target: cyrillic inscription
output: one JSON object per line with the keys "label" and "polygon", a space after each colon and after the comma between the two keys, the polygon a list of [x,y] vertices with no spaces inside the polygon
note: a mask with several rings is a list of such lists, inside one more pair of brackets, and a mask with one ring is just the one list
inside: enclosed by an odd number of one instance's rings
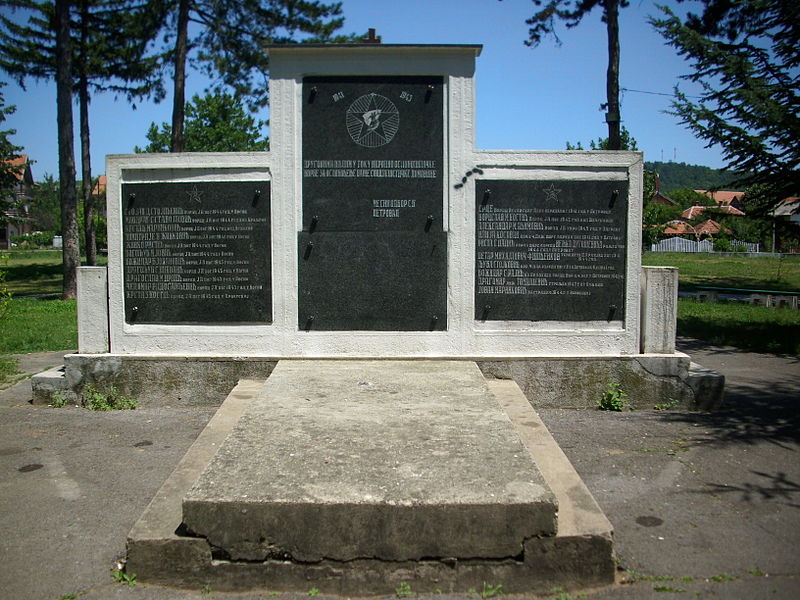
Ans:
{"label": "cyrillic inscription", "polygon": [[126,320],[131,323],[234,323],[271,321],[270,249],[270,210],[269,181],[240,183],[158,183],[126,184],[122,186],[124,275]]}
{"label": "cyrillic inscription", "polygon": [[475,266],[476,320],[621,320],[624,314],[624,282],[627,227],[627,182],[569,181],[537,181],[481,180],[476,182],[476,262]]}

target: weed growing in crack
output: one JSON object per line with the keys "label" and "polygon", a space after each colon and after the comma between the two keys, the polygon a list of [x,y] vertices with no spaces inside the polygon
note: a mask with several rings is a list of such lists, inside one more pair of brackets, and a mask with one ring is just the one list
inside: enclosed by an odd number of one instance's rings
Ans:
{"label": "weed growing in crack", "polygon": [[126,584],[130,587],[134,587],[136,584],[136,574],[129,574],[124,571],[120,569],[114,569],[112,572],[112,577],[116,583]]}
{"label": "weed growing in crack", "polygon": [[402,598],[410,596],[413,593],[410,584],[407,582],[401,582],[395,590],[395,593],[398,598]]}
{"label": "weed growing in crack", "polygon": [[483,581],[483,588],[481,593],[481,597],[485,600],[502,594],[502,584],[493,585]]}
{"label": "weed growing in crack", "polygon": [[629,404],[628,395],[621,387],[619,383],[609,383],[607,386],[600,399],[595,402],[600,410],[621,412],[627,408]]}
{"label": "weed growing in crack", "polygon": [[99,411],[120,410],[132,410],[136,408],[139,402],[135,399],[122,396],[114,386],[109,387],[107,392],[103,392],[91,384],[88,384],[85,388],[81,396],[81,404],[91,410]]}

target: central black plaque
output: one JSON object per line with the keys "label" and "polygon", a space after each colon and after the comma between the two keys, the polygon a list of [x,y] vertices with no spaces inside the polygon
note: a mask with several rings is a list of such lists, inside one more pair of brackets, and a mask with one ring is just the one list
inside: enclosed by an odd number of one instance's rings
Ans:
{"label": "central black plaque", "polygon": [[123,184],[122,189],[122,209],[125,309],[126,322],[134,324],[153,323],[263,323],[272,321],[270,226],[270,185],[268,181],[243,182],[153,183]]}
{"label": "central black plaque", "polygon": [[303,79],[303,203],[303,230],[299,235],[299,304],[298,325],[301,329],[330,330],[441,330],[446,328],[446,236],[443,231],[444,86],[442,77],[418,76],[317,76]]}
{"label": "central black plaque", "polygon": [[624,320],[628,181],[547,181],[479,180],[476,184],[476,206],[475,319],[480,320],[583,321]]}

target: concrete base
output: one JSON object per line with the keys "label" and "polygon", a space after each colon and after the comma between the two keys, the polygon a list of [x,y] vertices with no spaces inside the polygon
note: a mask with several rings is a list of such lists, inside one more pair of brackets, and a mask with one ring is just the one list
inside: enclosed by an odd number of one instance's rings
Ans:
{"label": "concrete base", "polygon": [[[719,408],[722,401],[723,377],[713,371],[691,368],[688,355],[680,353],[667,354],[646,354],[612,357],[594,357],[476,358],[476,363],[487,378],[516,380],[533,407],[576,408],[593,408],[609,383],[619,383],[628,394],[634,408],[651,409],[658,404],[669,404],[679,409],[708,410]],[[78,394],[88,382],[101,387],[114,385],[124,396],[137,398],[141,407],[219,405],[238,380],[245,378],[267,378],[277,363],[277,358],[138,356],[110,354],[72,354],[66,356],[62,387],[56,388],[52,379],[33,378],[34,403],[50,404],[53,389],[63,389]]]}
{"label": "concrete base", "polygon": [[[418,371],[431,363],[371,363],[379,367],[365,378],[351,370],[353,392],[343,397],[314,381],[307,384],[317,395],[292,401],[289,395],[266,396],[265,392],[285,392],[281,362],[272,385],[246,379],[236,386],[128,535],[128,569],[142,581],[197,589],[208,583],[215,590],[267,589],[305,592],[312,586],[324,592],[354,595],[392,593],[402,581],[419,591],[481,589],[483,583],[502,584],[504,592],[545,592],[557,585],[569,590],[611,584],[614,580],[611,526],[516,384],[511,381],[483,381],[473,363],[458,363],[437,387],[447,398],[417,397],[425,382]],[[265,526],[272,516],[294,518],[301,514],[307,519],[294,534],[288,529],[266,544]],[[217,527],[206,503],[221,490],[228,494],[234,488],[239,498],[221,510],[226,527]],[[259,422],[271,436],[260,438],[272,453],[286,450],[270,465],[267,455],[246,456],[258,439]],[[401,389],[392,389],[387,366],[414,366]],[[247,545],[242,510],[252,516],[258,543]],[[187,526],[206,530],[211,539],[185,535]],[[213,479],[226,476],[226,464],[243,486]],[[360,526],[364,506],[370,506],[364,525],[378,525],[377,529]],[[557,533],[552,530],[555,505],[559,504]],[[275,502],[250,502],[250,493]],[[351,542],[336,545],[336,536],[350,537]],[[284,425],[285,433],[271,430],[273,422]],[[384,526],[395,521],[401,526],[396,532]],[[466,393],[463,402],[454,402],[451,396]],[[295,502],[296,514],[286,508],[286,502]],[[287,411],[294,413],[295,422],[284,420]],[[261,463],[263,475],[249,469]],[[454,363],[438,363],[440,372]],[[232,525],[233,539],[224,538]]]}
{"label": "concrete base", "polygon": [[219,555],[238,560],[277,558],[299,562],[342,561],[370,558],[393,561],[448,558],[511,559],[522,554],[526,539],[554,535],[556,504],[537,469],[474,363],[465,361],[300,361],[280,361],[263,389],[183,501],[183,520],[188,530],[210,542]]}

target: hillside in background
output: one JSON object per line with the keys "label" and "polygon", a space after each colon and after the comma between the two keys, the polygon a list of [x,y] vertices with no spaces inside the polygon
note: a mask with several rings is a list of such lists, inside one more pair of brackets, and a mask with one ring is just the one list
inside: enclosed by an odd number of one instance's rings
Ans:
{"label": "hillside in background", "polygon": [[646,170],[658,172],[661,182],[661,191],[668,195],[673,191],[684,188],[697,189],[735,189],[728,186],[736,178],[736,174],[729,171],[716,169],[697,165],[689,165],[684,163],[652,161],[643,163]]}

